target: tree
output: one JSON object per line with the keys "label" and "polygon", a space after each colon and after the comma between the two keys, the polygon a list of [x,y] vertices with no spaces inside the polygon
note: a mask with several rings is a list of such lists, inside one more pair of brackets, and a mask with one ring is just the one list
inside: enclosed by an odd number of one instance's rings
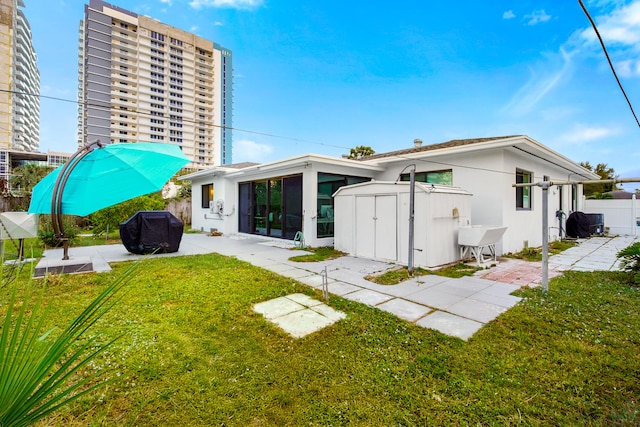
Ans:
{"label": "tree", "polygon": [[34,163],[28,163],[14,169],[13,175],[10,179],[11,186],[16,190],[22,194],[31,195],[34,186],[44,178],[47,174],[53,170],[53,168],[49,166],[45,166]]}
{"label": "tree", "polygon": [[[615,173],[614,169],[605,163],[599,163],[594,167],[588,162],[580,162],[580,165],[600,176],[600,178],[604,180],[609,179],[616,179],[619,177]],[[584,184],[584,193],[585,197],[588,197],[595,193],[605,193],[619,189],[615,183],[599,183],[595,184]]]}
{"label": "tree", "polygon": [[139,210],[163,210],[166,204],[160,193],[153,193],[122,202],[116,205],[108,207],[91,214],[90,221],[93,226],[93,234],[98,235],[102,234],[107,231],[107,227],[112,230],[117,230],[120,223],[125,221]]}
{"label": "tree", "polygon": [[183,169],[177,173],[170,179],[177,187],[178,185],[178,190],[176,198],[181,199],[190,199],[192,194],[192,185],[191,181],[185,180],[180,180],[179,177],[192,173],[194,171],[190,170]]}
{"label": "tree", "polygon": [[349,159],[358,159],[375,154],[375,152],[371,147],[367,146],[360,145],[350,149],[350,153],[348,156]]}

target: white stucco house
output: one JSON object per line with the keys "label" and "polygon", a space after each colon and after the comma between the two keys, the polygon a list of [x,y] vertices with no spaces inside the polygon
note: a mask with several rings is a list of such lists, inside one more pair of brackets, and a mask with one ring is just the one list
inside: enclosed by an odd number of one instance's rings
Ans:
{"label": "white stucco house", "polygon": [[582,187],[577,181],[600,178],[573,161],[527,136],[512,136],[456,140],[430,145],[415,144],[407,149],[373,155],[356,160],[311,154],[307,154],[263,164],[246,163],[220,166],[186,175],[181,178],[192,182],[192,227],[206,231],[216,230],[226,234],[244,233],[291,239],[299,232],[303,233],[306,244],[312,246],[333,246],[335,226],[341,219],[334,216],[334,195],[339,188],[372,180],[390,182],[409,179],[409,169],[415,166],[416,181],[458,187],[470,194],[470,224],[506,226],[507,230],[496,248],[498,254],[519,251],[525,246],[540,246],[542,241],[541,189],[537,187],[528,188],[512,188],[513,183],[539,182],[545,180],[577,183],[570,186],[554,186],[549,193],[549,233],[551,237],[558,235],[559,224],[554,212],[561,210],[567,213],[581,209]]}

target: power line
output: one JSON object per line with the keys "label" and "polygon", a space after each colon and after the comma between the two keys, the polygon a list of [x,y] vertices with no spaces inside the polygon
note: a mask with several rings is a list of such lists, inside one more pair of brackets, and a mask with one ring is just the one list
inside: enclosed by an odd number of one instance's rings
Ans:
{"label": "power line", "polygon": [[[349,150],[350,148],[346,147],[296,138],[290,137],[264,132],[250,130],[211,123],[211,126],[218,128],[251,134],[276,138],[305,143],[342,149]],[[0,89],[0,92],[10,93],[11,94],[31,96],[80,105],[85,105],[100,110],[113,112],[111,106],[56,97],[33,93],[10,90]],[[171,119],[170,115],[157,115],[151,114],[151,110],[144,112],[136,109],[135,111],[129,110],[115,110],[125,115],[127,112],[134,113],[140,116],[152,118],[161,118],[169,120]],[[182,122],[194,124],[200,122],[194,119],[187,119],[180,117]]]}
{"label": "power line", "polygon": [[624,89],[618,77],[605,45],[601,36],[594,21],[591,17],[582,0],[578,0],[581,7],[586,15],[592,26],[601,45],[603,50],[612,72],[625,98],[633,116],[639,128],[640,126],[640,122]]}
{"label": "power line", "polygon": [[[305,143],[347,150],[351,148],[342,146],[312,141],[263,132],[237,128],[214,124],[210,124],[215,127],[257,135],[270,137]],[[431,163],[437,165],[489,172],[504,174],[514,176],[517,174],[485,168],[469,166],[423,159],[415,159],[398,154],[390,157],[393,157],[404,160],[411,160],[423,163]],[[6,90],[0,90],[0,92],[4,92],[44,98],[53,100],[85,105],[105,111],[112,111],[111,106],[85,102],[43,95],[34,93]],[[159,116],[151,114],[151,110],[148,112],[142,112],[138,110],[133,111],[129,110],[115,110],[125,115],[128,111],[144,117],[155,118],[161,118],[170,120],[170,116],[165,115]],[[197,120],[186,119],[182,118],[182,121],[194,124],[198,122]]]}
{"label": "power line", "polygon": [[[89,106],[103,111],[116,112],[124,114],[130,113],[149,118],[159,118],[171,120],[170,115],[159,115],[151,114],[151,110],[144,112],[137,110],[113,110],[110,105],[104,105],[93,103],[50,96],[34,93],[0,89],[0,92],[44,98],[52,100]],[[395,154],[385,158],[395,158],[401,160],[408,160],[421,163],[426,163],[448,167],[488,172],[515,177],[517,173],[492,169],[426,159],[421,159],[405,156],[401,154]],[[347,150],[352,148],[333,144],[312,141],[269,133],[225,126],[211,123],[211,126],[224,129],[258,135],[304,143]],[[195,124],[200,122],[194,119],[185,119],[181,117],[182,122]]]}

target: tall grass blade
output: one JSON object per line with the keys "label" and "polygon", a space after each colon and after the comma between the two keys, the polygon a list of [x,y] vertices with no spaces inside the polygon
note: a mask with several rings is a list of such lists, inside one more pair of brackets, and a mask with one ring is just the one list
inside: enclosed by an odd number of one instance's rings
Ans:
{"label": "tall grass blade", "polygon": [[44,330],[48,310],[42,305],[46,287],[41,289],[35,302],[30,306],[33,293],[32,284],[28,284],[22,303],[18,302],[18,287],[14,286],[8,301],[0,335],[0,426],[5,427],[27,426],[48,415],[63,406],[102,386],[106,381],[89,384],[100,374],[96,372],[80,377],[79,371],[113,344],[119,337],[100,344],[95,337],[86,339],[84,335],[122,298],[120,292],[139,263],[134,264],[100,294],[57,336],[54,329]]}

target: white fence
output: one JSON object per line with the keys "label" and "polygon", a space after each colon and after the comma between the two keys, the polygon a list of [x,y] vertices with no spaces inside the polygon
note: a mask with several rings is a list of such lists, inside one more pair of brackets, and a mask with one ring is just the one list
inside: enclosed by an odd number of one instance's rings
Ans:
{"label": "white fence", "polygon": [[609,234],[628,235],[640,235],[640,200],[637,200],[634,195],[634,198],[624,200],[618,199],[584,200],[583,206],[584,208],[584,213],[598,213],[604,214],[604,226],[609,229]]}

